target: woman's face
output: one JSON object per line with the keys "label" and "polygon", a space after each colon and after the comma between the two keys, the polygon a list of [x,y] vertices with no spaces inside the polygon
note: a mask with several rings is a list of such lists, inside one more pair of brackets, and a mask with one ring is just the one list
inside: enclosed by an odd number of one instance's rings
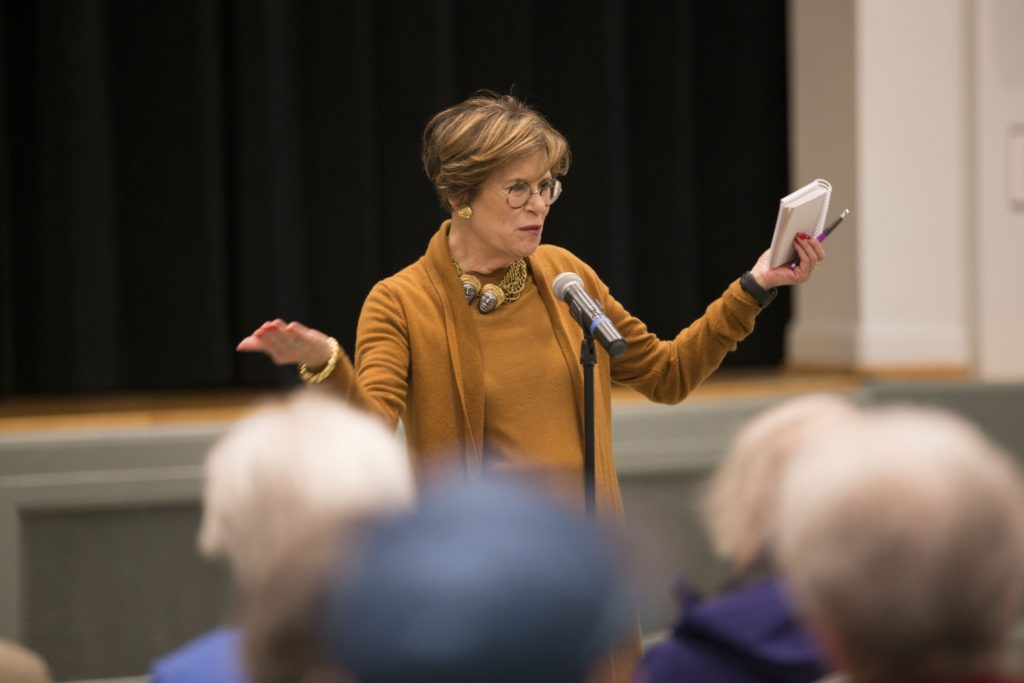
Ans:
{"label": "woman's face", "polygon": [[538,190],[542,182],[551,179],[546,153],[538,152],[522,157],[497,170],[488,178],[470,203],[473,213],[469,221],[473,243],[470,247],[480,259],[500,259],[509,263],[519,258],[531,255],[540,243],[544,223],[549,207],[539,194],[532,194],[523,206],[515,209],[510,207],[508,199],[509,189],[520,183],[526,183],[532,191]]}

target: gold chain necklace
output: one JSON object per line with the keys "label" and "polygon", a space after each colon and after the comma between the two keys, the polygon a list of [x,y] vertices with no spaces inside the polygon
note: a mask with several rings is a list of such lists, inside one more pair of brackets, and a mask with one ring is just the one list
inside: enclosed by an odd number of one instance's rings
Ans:
{"label": "gold chain necklace", "polygon": [[527,269],[525,259],[519,258],[511,264],[507,272],[498,285],[486,284],[481,289],[481,283],[478,277],[464,272],[456,261],[452,260],[463,286],[463,290],[467,300],[470,305],[479,292],[480,298],[478,308],[483,313],[491,312],[505,303],[512,303],[519,299],[525,287],[527,279]]}

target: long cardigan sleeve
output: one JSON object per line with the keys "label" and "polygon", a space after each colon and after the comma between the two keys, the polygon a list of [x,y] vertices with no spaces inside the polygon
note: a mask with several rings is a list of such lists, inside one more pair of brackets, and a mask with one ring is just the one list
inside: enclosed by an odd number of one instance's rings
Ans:
{"label": "long cardigan sleeve", "polygon": [[740,287],[738,279],[731,284],[721,297],[710,304],[704,314],[670,340],[662,340],[648,330],[643,322],[630,314],[611,294],[608,288],[590,267],[580,261],[580,267],[593,282],[593,289],[602,303],[609,318],[614,322],[628,344],[626,352],[611,360],[611,380],[634,388],[653,401],[671,404],[680,402],[718,367],[728,352],[734,351],[738,343],[752,332],[760,306]]}

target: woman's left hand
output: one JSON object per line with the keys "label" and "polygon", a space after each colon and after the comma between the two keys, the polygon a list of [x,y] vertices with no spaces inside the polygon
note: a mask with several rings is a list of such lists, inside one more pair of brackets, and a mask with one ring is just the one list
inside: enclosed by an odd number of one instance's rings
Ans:
{"label": "woman's left hand", "polygon": [[800,262],[795,267],[785,264],[773,269],[769,267],[769,260],[770,250],[765,251],[750,272],[761,287],[767,290],[780,286],[801,284],[809,280],[814,270],[826,257],[826,253],[821,243],[816,239],[801,232],[793,242]]}

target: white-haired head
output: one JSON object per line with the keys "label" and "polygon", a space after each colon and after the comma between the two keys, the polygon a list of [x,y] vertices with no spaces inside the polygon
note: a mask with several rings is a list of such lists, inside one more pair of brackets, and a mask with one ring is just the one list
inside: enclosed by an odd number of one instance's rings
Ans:
{"label": "white-haired head", "polygon": [[852,403],[836,395],[816,394],[788,400],[757,415],[739,431],[730,449],[710,480],[702,511],[712,545],[718,555],[728,560],[741,571],[769,558],[778,495],[783,475],[797,453],[816,438],[827,433],[837,425],[854,417],[859,409]]}
{"label": "white-haired head", "polygon": [[206,462],[206,479],[199,547],[205,555],[226,557],[241,588],[246,591],[264,579],[299,536],[315,528],[339,526],[371,516],[404,509],[412,504],[416,492],[405,447],[379,420],[319,391],[299,391],[283,400],[263,406],[231,428],[213,447]]}
{"label": "white-haired head", "polygon": [[872,411],[856,423],[839,430],[809,458],[800,458],[785,478],[778,520],[778,550],[781,566],[804,613],[837,658],[837,663],[857,675],[884,680],[913,680],[997,672],[1006,636],[1018,613],[1024,576],[1024,484],[1013,462],[974,426],[950,413],[921,408],[891,407]]}

